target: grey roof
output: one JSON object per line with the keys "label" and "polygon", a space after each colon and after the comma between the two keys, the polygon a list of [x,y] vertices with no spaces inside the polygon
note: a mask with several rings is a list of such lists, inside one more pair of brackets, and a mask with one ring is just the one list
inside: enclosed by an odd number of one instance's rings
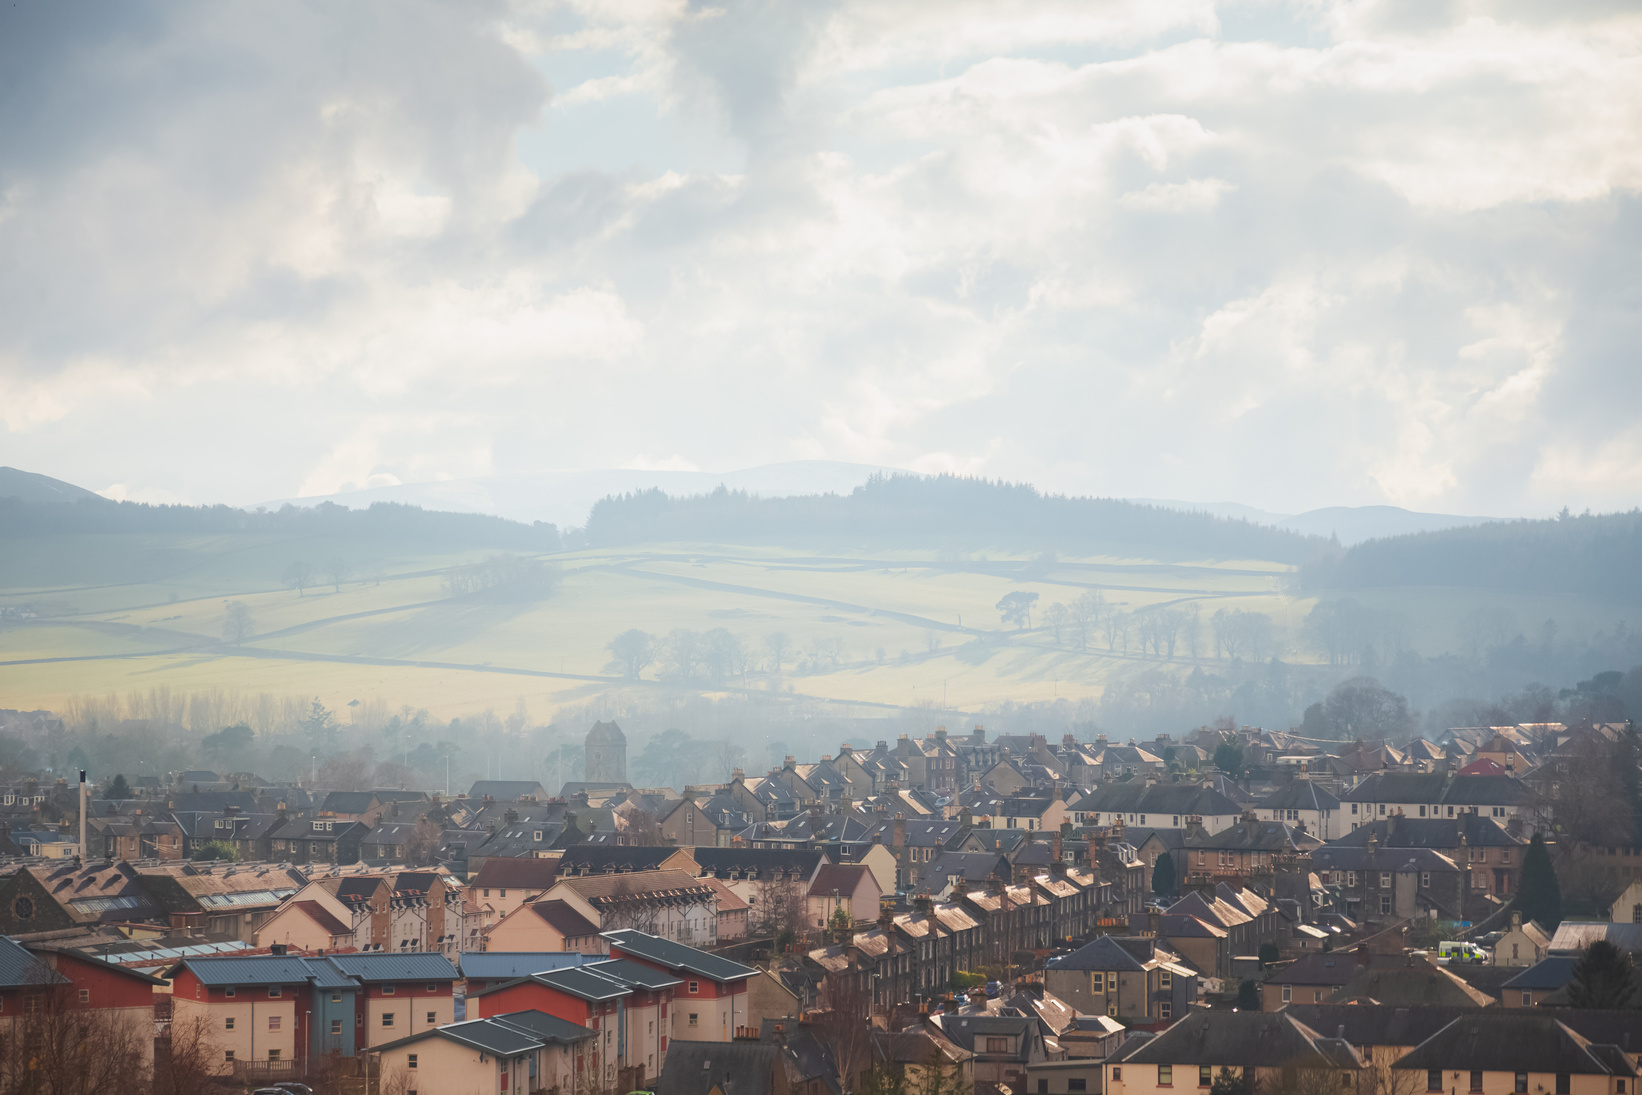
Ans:
{"label": "grey roof", "polygon": [[298,956],[259,955],[246,957],[188,958],[181,961],[167,973],[168,979],[175,976],[176,971],[185,968],[207,986],[270,985],[304,984],[316,976],[316,971],[305,958]]}
{"label": "grey roof", "polygon": [[472,785],[468,794],[469,799],[482,799],[488,797],[500,802],[517,800],[525,796],[548,797],[545,790],[537,780],[479,780]]}
{"label": "grey roof", "polygon": [[1237,815],[1243,811],[1238,804],[1212,787],[1189,784],[1158,783],[1149,785],[1139,780],[1101,784],[1075,803],[1075,809],[1087,812],[1106,812],[1157,815],[1180,815],[1216,816]]}
{"label": "grey roof", "polygon": [[1553,991],[1561,988],[1569,982],[1578,959],[1572,956],[1550,956],[1523,970],[1500,986],[1504,989],[1520,991],[1525,990],[1544,990]]}
{"label": "grey roof", "polygon": [[572,869],[586,868],[596,873],[615,869],[638,870],[656,870],[666,860],[680,851],[679,847],[671,845],[646,846],[630,845],[590,845],[582,843],[567,847],[559,861],[559,871],[565,873]]}
{"label": "grey roof", "polygon": [[1054,959],[1050,969],[1058,971],[1108,970],[1141,971],[1146,966],[1111,936],[1101,936],[1070,954]]}
{"label": "grey roof", "polygon": [[598,960],[596,956],[585,956],[575,952],[470,952],[461,954],[458,964],[461,974],[468,979],[483,980],[520,979],[548,970],[579,966]]}
{"label": "grey roof", "polygon": [[1360,845],[1329,844],[1313,850],[1311,854],[1313,871],[1409,871],[1430,872],[1455,871],[1459,869],[1454,861],[1430,848],[1418,847],[1385,847],[1374,849]]}
{"label": "grey roof", "polygon": [[596,1036],[593,1031],[539,1011],[531,1010],[460,1022],[436,1028],[373,1048],[380,1050],[402,1047],[436,1036],[477,1048],[504,1059],[518,1057],[553,1044],[571,1044]]}
{"label": "grey roof", "polygon": [[994,852],[946,852],[920,868],[920,877],[927,879],[943,878],[957,876],[968,882],[979,882],[995,875],[1005,879],[1012,874],[1007,860]]}
{"label": "grey roof", "polygon": [[589,964],[585,968],[600,975],[646,989],[655,990],[682,984],[682,980],[627,959],[612,959]]}
{"label": "grey roof", "polygon": [[1472,1006],[1400,1006],[1376,1004],[1295,1004],[1286,1005],[1281,1011],[1313,1030],[1331,1032],[1358,1046],[1416,1046],[1456,1018],[1475,1015],[1478,1009]]}
{"label": "grey roof", "polygon": [[1360,826],[1349,833],[1328,842],[1332,845],[1367,845],[1371,836],[1384,847],[1423,847],[1437,849],[1457,849],[1463,834],[1466,845],[1518,847],[1529,843],[1525,838],[1514,836],[1495,819],[1467,813],[1457,818],[1415,818],[1403,817],[1379,819]]}
{"label": "grey roof", "polygon": [[26,948],[7,937],[0,936],[0,987],[17,987],[55,983],[66,983],[67,979],[53,971]]}
{"label": "grey roof", "polygon": [[[1537,1013],[1534,1009],[1494,1009],[1456,1018],[1397,1062],[1397,1069],[1440,1069],[1614,1075],[1621,1067],[1618,1062],[1592,1052],[1592,1044],[1552,1016]],[[1635,1069],[1626,1062],[1617,1075],[1635,1076]]]}
{"label": "grey roof", "polygon": [[776,1045],[750,1042],[728,1043],[675,1040],[669,1044],[664,1066],[658,1078],[656,1090],[672,1095],[706,1095],[716,1086],[735,1095],[773,1095],[776,1074],[781,1068],[782,1047]]}
{"label": "grey roof", "polygon": [[1132,1063],[1273,1068],[1364,1068],[1363,1063],[1349,1045],[1321,1036],[1286,1013],[1199,1010],[1190,1013],[1127,1058]]}
{"label": "grey roof", "polygon": [[699,847],[690,849],[690,853],[704,873],[722,877],[727,874],[755,872],[760,876],[769,871],[782,870],[796,870],[806,879],[813,875],[822,858],[821,851],[807,848],[773,848],[763,849],[740,846],[727,848]]}
{"label": "grey roof", "polygon": [[329,961],[345,974],[366,983],[401,981],[424,981],[457,980],[463,975],[443,954],[426,952],[407,952],[337,955],[330,956]]}
{"label": "grey roof", "polygon": [[1549,949],[1553,953],[1567,954],[1579,952],[1596,940],[1605,940],[1630,953],[1642,953],[1642,924],[1615,922],[1605,922],[1563,921],[1558,927],[1551,941]]}
{"label": "grey roof", "polygon": [[590,971],[589,967],[568,967],[530,975],[531,980],[585,1000],[599,1002],[631,995],[631,990],[625,985],[611,978]]}
{"label": "grey roof", "polygon": [[584,744],[602,744],[625,745],[627,740],[616,721],[612,720],[608,722],[596,721],[584,739]]}
{"label": "grey roof", "polygon": [[1342,797],[1346,802],[1427,803],[1441,803],[1448,778],[1444,772],[1420,773],[1396,771],[1383,771],[1370,774]]}
{"label": "grey roof", "polygon": [[1266,851],[1290,851],[1312,846],[1317,843],[1282,821],[1239,821],[1218,833],[1199,836],[1189,833],[1184,839],[1184,846],[1193,849],[1255,850]]}
{"label": "grey roof", "polygon": [[1284,809],[1331,811],[1340,809],[1341,800],[1326,788],[1311,780],[1297,779],[1258,802],[1256,809]]}
{"label": "grey roof", "polygon": [[671,969],[680,970],[720,982],[743,980],[758,974],[757,969],[678,943],[631,929],[601,933],[602,937],[614,947],[626,953]]}
{"label": "grey roof", "polygon": [[321,811],[344,813],[364,813],[380,803],[373,791],[330,791],[321,805]]}

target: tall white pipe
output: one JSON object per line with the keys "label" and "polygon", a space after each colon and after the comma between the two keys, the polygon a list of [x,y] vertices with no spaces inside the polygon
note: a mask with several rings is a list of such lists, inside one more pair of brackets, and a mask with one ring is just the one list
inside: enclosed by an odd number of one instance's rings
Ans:
{"label": "tall white pipe", "polygon": [[87,811],[88,803],[86,771],[82,768],[79,772],[79,853],[82,864],[87,861]]}

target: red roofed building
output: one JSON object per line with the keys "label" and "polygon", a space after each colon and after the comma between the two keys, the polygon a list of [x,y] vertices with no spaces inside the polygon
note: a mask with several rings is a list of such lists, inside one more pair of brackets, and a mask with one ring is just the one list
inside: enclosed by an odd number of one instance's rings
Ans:
{"label": "red roofed building", "polygon": [[1508,774],[1505,767],[1493,759],[1486,757],[1482,757],[1461,768],[1457,774],[1464,776],[1474,775],[1491,776],[1502,776]]}
{"label": "red roofed building", "polygon": [[731,1042],[738,1028],[749,1024],[748,981],[759,973],[758,969],[658,936],[630,929],[620,929],[602,934],[612,959],[624,959],[681,981],[673,990],[670,1038],[680,1040]]}
{"label": "red roofed building", "polygon": [[587,954],[603,954],[603,947],[599,937],[600,928],[565,900],[545,900],[518,906],[487,933],[487,950],[548,952],[571,951]]}
{"label": "red roofed building", "polygon": [[550,858],[520,857],[488,857],[468,884],[480,909],[484,928],[488,930],[528,900],[544,892],[554,885],[562,860],[556,856]]}

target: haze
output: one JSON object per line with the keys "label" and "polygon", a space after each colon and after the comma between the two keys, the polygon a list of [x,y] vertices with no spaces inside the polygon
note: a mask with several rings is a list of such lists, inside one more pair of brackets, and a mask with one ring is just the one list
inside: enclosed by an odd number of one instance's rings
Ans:
{"label": "haze", "polygon": [[375,486],[554,469],[642,468],[724,470],[810,458],[1005,478],[1072,493],[1235,501],[1280,512],[1365,503],[1497,516],[1630,507],[1642,499],[1638,293],[1642,17],[1622,3],[1146,3],[1127,4],[474,4],[8,5],[0,21],[0,460],[125,499],[245,503]]}

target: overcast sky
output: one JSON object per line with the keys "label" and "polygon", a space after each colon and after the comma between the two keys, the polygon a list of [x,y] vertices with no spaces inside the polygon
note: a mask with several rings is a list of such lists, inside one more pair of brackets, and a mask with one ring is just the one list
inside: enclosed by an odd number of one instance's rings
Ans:
{"label": "overcast sky", "polygon": [[1642,504],[1642,19],[1633,3],[1570,0],[1037,3],[489,3],[40,3],[0,12],[0,461],[136,499],[241,502],[375,484],[535,470],[616,467],[732,468],[812,457],[1007,477],[1065,491],[1247,503],[1290,512],[1322,505],[1386,503],[1447,512],[1507,514]]}

